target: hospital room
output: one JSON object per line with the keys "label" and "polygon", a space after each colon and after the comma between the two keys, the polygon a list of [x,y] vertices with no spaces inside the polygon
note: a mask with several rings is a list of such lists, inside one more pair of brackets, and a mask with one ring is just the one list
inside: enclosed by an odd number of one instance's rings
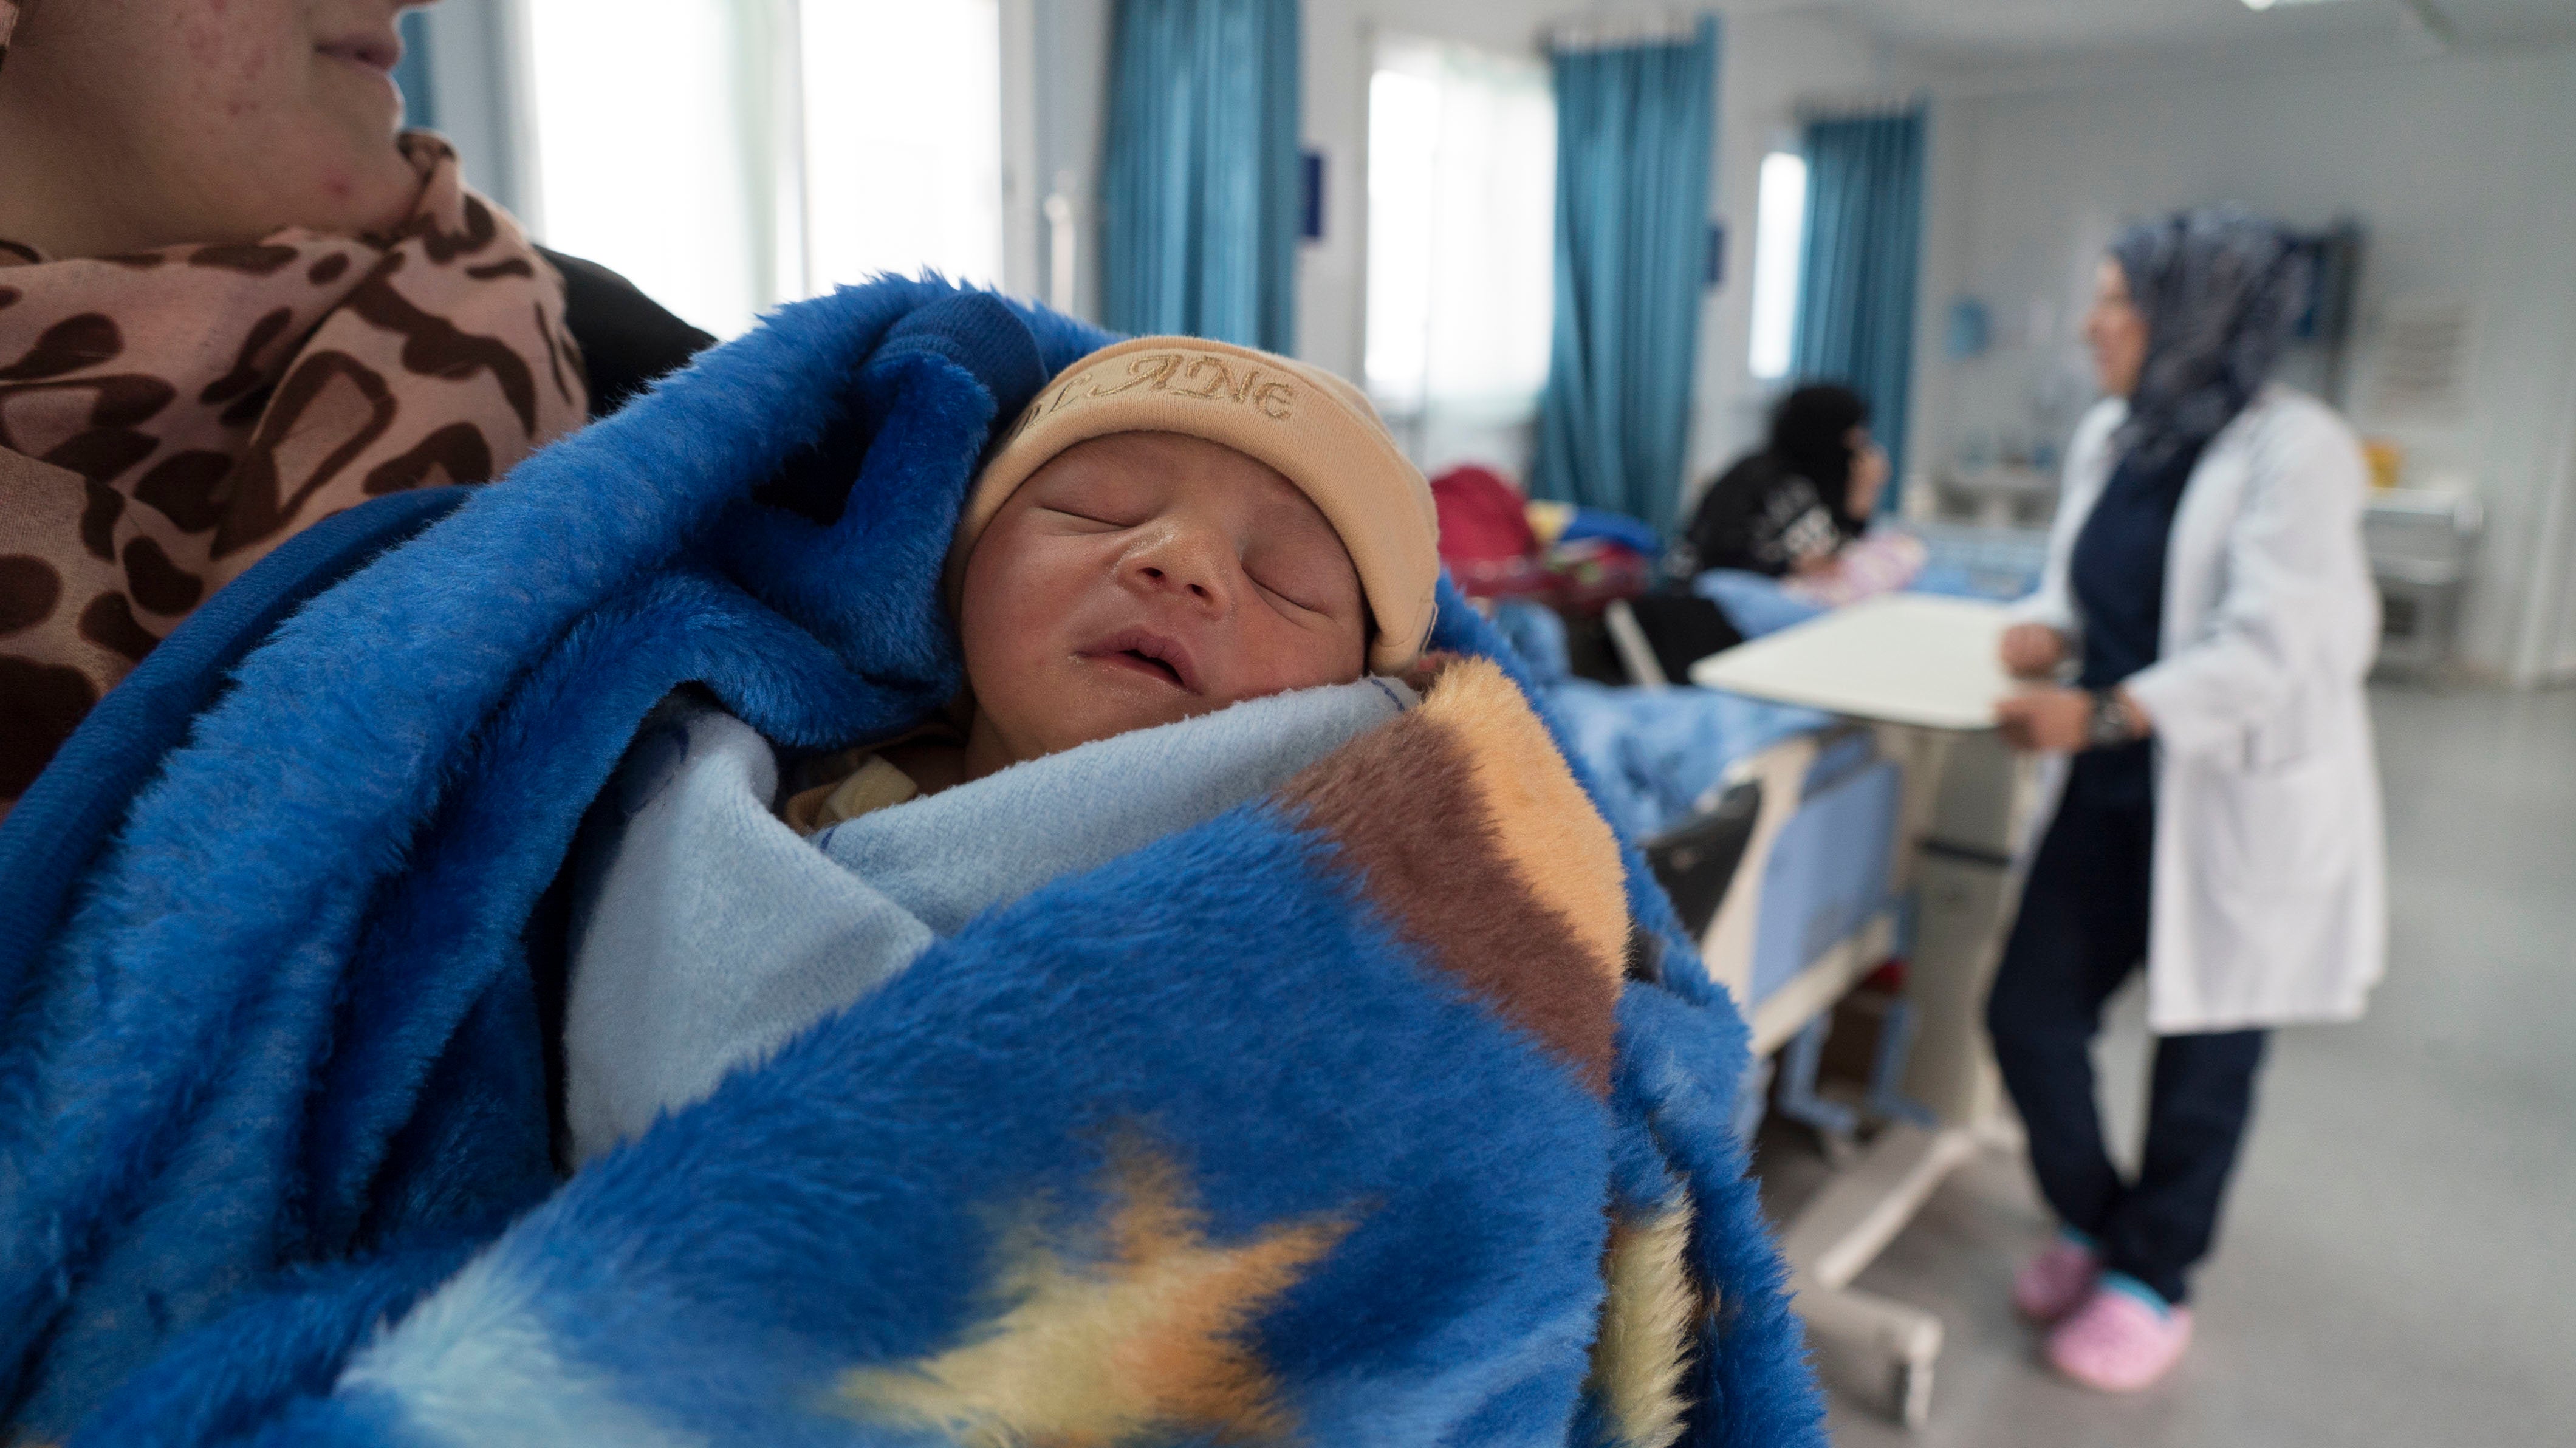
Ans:
{"label": "hospital room", "polygon": [[0,0],[0,1443],[15,1445],[1564,1445],[1568,1448],[2282,1448],[2567,1441],[2576,1418],[2576,67],[2575,0]]}

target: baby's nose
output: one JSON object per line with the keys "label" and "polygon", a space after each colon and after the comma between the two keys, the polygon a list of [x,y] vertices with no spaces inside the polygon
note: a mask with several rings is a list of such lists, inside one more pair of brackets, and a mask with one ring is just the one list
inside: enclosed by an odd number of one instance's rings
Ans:
{"label": "baby's nose", "polygon": [[1231,561],[1230,555],[1207,540],[1182,531],[1153,541],[1131,555],[1131,577],[1143,588],[1186,595],[1194,603],[1222,608],[1229,598],[1224,565]]}
{"label": "baby's nose", "polygon": [[1141,569],[1142,576],[1159,584],[1179,590],[1201,599],[1212,599],[1215,593],[1206,583],[1195,578],[1176,574],[1160,566],[1148,564]]}

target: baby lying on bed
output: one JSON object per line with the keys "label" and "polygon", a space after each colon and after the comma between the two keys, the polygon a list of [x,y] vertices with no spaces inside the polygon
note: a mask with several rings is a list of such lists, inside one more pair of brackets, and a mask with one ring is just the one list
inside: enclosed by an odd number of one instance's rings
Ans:
{"label": "baby lying on bed", "polygon": [[968,675],[964,726],[852,754],[771,816],[779,768],[765,740],[713,706],[676,697],[648,721],[613,787],[614,817],[584,846],[566,1034],[568,1105],[577,1161],[596,1155],[879,984],[973,915],[1253,800],[1414,701],[1401,682],[1431,629],[1438,562],[1429,488],[1355,388],[1287,359],[1217,343],[1150,337],[1103,348],[1044,388],[974,481],[955,534],[946,576]]}

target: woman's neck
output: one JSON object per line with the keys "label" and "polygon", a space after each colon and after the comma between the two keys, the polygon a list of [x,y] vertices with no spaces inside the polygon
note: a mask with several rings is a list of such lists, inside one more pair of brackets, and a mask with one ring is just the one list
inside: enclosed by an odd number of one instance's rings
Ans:
{"label": "woman's neck", "polygon": [[152,188],[135,185],[112,165],[101,167],[95,150],[19,123],[21,117],[0,104],[0,238],[31,248],[48,259],[124,254],[198,238],[170,235],[171,226],[131,212],[130,198],[149,193]]}

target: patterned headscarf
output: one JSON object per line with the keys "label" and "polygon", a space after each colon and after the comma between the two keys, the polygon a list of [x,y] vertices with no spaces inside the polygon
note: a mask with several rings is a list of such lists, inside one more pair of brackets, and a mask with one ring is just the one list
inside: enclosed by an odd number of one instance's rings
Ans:
{"label": "patterned headscarf", "polygon": [[2305,289],[2307,267],[2275,226],[2239,209],[2221,207],[2182,212],[2160,221],[2132,224],[2109,245],[2147,326],[2147,350],[2127,418],[2114,438],[2126,461],[2154,473],[2187,468],[2208,441],[2247,405],[2272,372]]}
{"label": "patterned headscarf", "polygon": [[344,238],[291,227],[252,244],[177,246],[122,256],[47,259],[25,244],[0,237],[0,815],[94,704],[202,601],[298,530],[380,494],[431,484],[484,482],[587,418],[581,354],[563,325],[563,283],[507,214],[464,189],[454,151],[432,134],[411,132],[399,144],[421,181],[412,212],[387,235]]}

